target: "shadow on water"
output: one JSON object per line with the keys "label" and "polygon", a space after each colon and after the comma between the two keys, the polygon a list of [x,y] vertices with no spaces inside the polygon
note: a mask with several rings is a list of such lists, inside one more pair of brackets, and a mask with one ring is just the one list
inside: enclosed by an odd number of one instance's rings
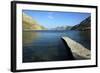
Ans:
{"label": "shadow on water", "polygon": [[65,43],[67,42],[63,41],[65,40],[61,38],[66,48],[66,51],[69,51],[67,52],[68,56],[67,58],[70,60],[75,60],[75,59],[69,46],[67,46],[69,45]]}
{"label": "shadow on water", "polygon": [[[82,38],[80,39],[83,45],[86,45],[84,46],[90,50],[91,50],[91,31],[89,30],[87,31],[83,31],[79,32],[79,36]],[[85,42],[85,43],[84,44],[84,42]]]}

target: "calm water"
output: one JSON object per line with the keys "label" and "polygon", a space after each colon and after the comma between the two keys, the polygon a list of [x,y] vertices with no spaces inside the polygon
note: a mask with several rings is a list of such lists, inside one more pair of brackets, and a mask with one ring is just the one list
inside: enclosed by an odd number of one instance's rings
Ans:
{"label": "calm water", "polygon": [[90,32],[88,31],[80,31],[82,32],[78,31],[37,31],[39,32],[31,31],[23,31],[23,62],[35,62],[50,61],[54,61],[69,60],[74,60],[74,59],[71,52],[69,48],[65,46],[65,45],[61,38],[63,36],[67,36],[76,41],[80,43],[86,47],[86,48],[90,49]]}

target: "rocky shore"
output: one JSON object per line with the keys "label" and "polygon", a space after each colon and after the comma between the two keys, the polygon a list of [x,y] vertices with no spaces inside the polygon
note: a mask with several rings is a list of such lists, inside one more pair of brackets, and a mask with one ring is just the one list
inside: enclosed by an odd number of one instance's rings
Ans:
{"label": "rocky shore", "polygon": [[75,41],[68,37],[64,36],[65,37],[61,37],[63,41],[64,41],[66,46],[67,46],[71,49],[72,53],[75,58],[75,59],[79,60],[84,59],[90,59],[91,57],[91,51],[89,50],[79,43]]}

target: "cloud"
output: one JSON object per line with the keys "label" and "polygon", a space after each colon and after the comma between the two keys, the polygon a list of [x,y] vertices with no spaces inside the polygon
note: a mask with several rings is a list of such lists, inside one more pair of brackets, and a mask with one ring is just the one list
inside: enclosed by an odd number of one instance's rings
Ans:
{"label": "cloud", "polygon": [[47,17],[50,19],[54,19],[54,17],[50,15]]}
{"label": "cloud", "polygon": [[49,20],[50,19],[54,19],[54,18],[53,14],[54,16],[53,12],[49,12],[48,15]]}

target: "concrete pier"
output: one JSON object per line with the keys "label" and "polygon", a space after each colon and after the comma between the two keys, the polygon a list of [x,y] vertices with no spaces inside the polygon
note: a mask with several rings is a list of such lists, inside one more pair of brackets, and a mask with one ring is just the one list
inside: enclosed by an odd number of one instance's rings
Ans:
{"label": "concrete pier", "polygon": [[79,43],[75,41],[68,37],[65,36],[61,38],[65,41],[67,47],[68,46],[69,46],[71,50],[73,55],[75,58],[76,59],[80,60],[81,59],[90,59],[91,57],[91,51],[89,50]]}

